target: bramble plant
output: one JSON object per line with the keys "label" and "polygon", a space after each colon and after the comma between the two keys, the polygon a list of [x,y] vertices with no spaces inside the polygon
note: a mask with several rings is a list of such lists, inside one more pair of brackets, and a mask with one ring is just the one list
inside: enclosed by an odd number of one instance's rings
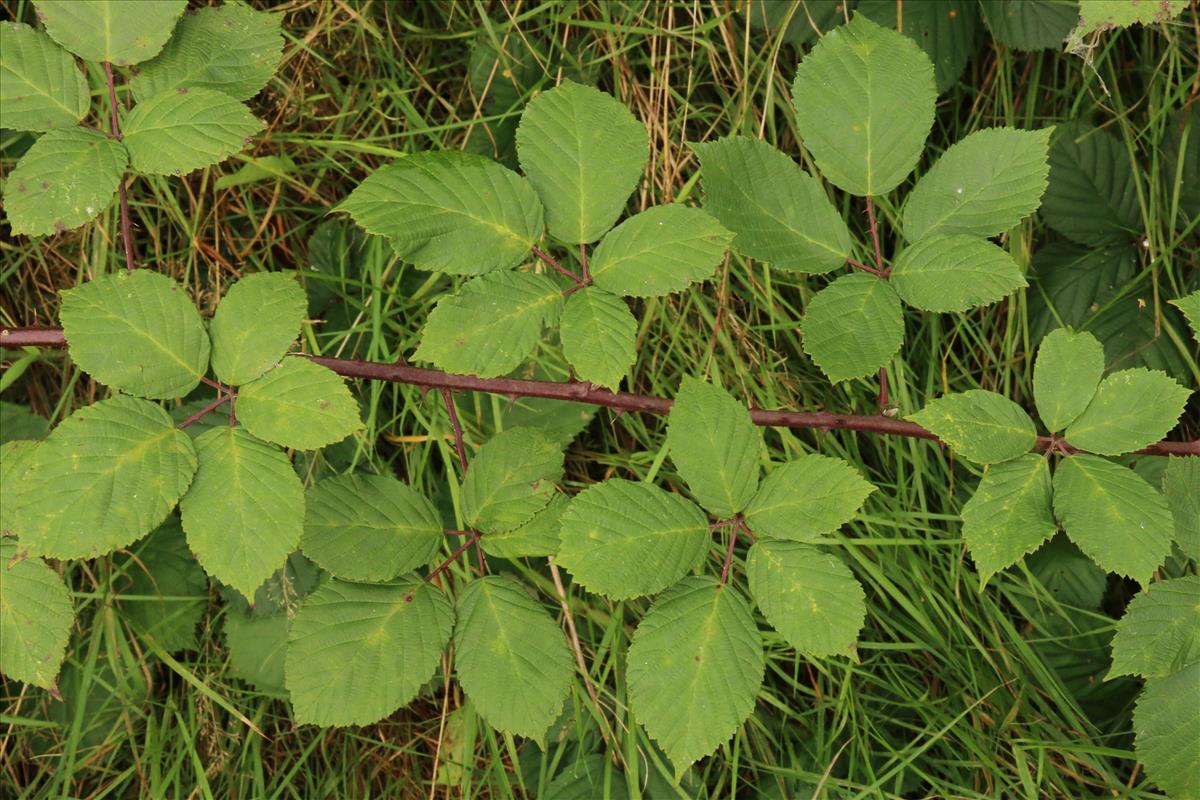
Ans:
{"label": "bramble plant", "polygon": [[[842,559],[838,534],[877,489],[846,461],[812,453],[782,464],[766,459],[761,426],[835,428],[936,439],[986,470],[961,512],[963,536],[982,585],[1062,531],[1096,564],[1145,586],[1116,628],[1111,674],[1147,678],[1135,715],[1138,753],[1154,780],[1175,797],[1196,795],[1200,733],[1194,708],[1178,701],[1200,682],[1200,579],[1152,580],[1174,547],[1200,561],[1198,443],[1165,443],[1192,393],[1166,374],[1141,367],[1106,373],[1104,347],[1093,335],[1061,326],[1043,338],[1032,373],[1036,407],[1047,436],[1018,403],[983,389],[947,395],[897,419],[887,400],[886,369],[904,343],[905,304],[926,313],[960,313],[1002,300],[1028,284],[1001,238],[1040,208],[1052,167],[1052,132],[1059,152],[1079,144],[1062,131],[995,128],[976,132],[944,151],[900,202],[891,195],[918,167],[932,123],[940,77],[915,41],[860,14],[826,35],[799,64],[792,94],[808,170],[763,141],[735,136],[696,145],[705,207],[665,204],[623,218],[648,164],[648,131],[622,103],[596,89],[566,80],[530,101],[515,132],[519,173],[477,154],[427,151],[375,170],[336,208],[416,268],[464,279],[428,316],[412,358],[437,368],[343,360],[299,352],[309,300],[293,272],[253,273],[231,284],[208,322],[172,278],[134,268],[124,173],[177,174],[222,161],[262,127],[242,103],[265,85],[281,55],[277,19],[238,5],[206,8],[177,22],[185,2],[144,2],[106,38],[117,4],[38,2],[46,31],[0,23],[5,124],[45,131],[8,177],[4,203],[15,234],[47,235],[91,220],[119,193],[127,271],[97,277],[61,294],[61,329],[4,330],[5,345],[66,345],[73,363],[114,394],[73,413],[44,438],[0,446],[1,667],[7,676],[54,691],[74,619],[70,589],[46,559],[137,558],[144,593],[204,597],[211,577],[226,598],[225,633],[233,673],[265,690],[287,692],[296,722],[326,726],[369,725],[405,706],[449,664],[474,710],[497,730],[543,742],[554,732],[580,670],[601,727],[608,725],[580,653],[527,585],[507,574],[489,574],[484,553],[499,559],[547,558],[586,590],[614,602],[653,597],[627,648],[627,698],[634,716],[672,762],[677,776],[728,741],[752,713],[764,675],[764,647],[753,606],[800,657],[858,659],[856,642],[869,612],[864,591]],[[637,360],[639,323],[627,299],[659,298],[712,278],[732,252],[784,271],[817,276],[852,267],[811,296],[800,324],[806,353],[832,382],[878,377],[880,416],[750,409],[716,381],[685,377],[672,401],[617,391]],[[567,494],[562,436],[530,426],[505,427],[468,457],[453,392],[539,396],[667,415],[665,450],[686,492],[613,477]],[[393,476],[361,468],[310,481],[304,454],[356,440],[363,416],[346,378],[390,380],[439,390],[454,434],[453,528],[430,498]],[[202,607],[144,603],[133,620],[166,652],[189,645]],[[553,328],[576,380],[559,384],[506,377],[524,363]],[[81,126],[91,95],[72,55],[104,64],[112,134]],[[857,243],[824,182],[863,202],[870,242]],[[1115,458],[1137,453],[1170,454],[1162,491]],[[133,110],[121,118],[112,66],[137,64]],[[1090,246],[1089,225],[1049,202],[1046,218]],[[899,224],[903,246],[885,255],[880,211]],[[1175,300],[1195,330],[1200,321],[1200,292]],[[204,384],[214,393],[206,401],[175,403]]]}

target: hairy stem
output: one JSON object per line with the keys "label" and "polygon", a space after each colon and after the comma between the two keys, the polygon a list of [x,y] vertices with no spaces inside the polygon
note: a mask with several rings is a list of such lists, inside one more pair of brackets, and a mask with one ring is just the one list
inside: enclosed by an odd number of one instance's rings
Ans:
{"label": "hairy stem", "polygon": [[232,394],[223,394],[207,406],[201,409],[178,424],[178,429],[184,429],[195,423],[215,410],[221,405],[231,399]]}
{"label": "hairy stem", "polygon": [[[124,175],[118,185],[121,232],[127,270],[132,272],[135,268],[132,240],[131,221]],[[112,135],[118,139],[122,138],[119,124],[114,75],[110,62],[104,62],[104,67],[110,104],[110,125]]]}
{"label": "hairy stem", "polygon": [[866,199],[866,204],[869,226],[873,242],[876,269],[881,277],[886,277],[888,271],[885,271],[882,255],[877,222],[875,217],[872,197],[868,195]]}
{"label": "hairy stem", "polygon": [[586,286],[588,282],[585,278],[579,276],[562,266],[553,258],[536,246],[532,246],[531,249],[532,254],[548,266],[570,279],[576,284],[576,288]]}
{"label": "hairy stem", "polygon": [[462,473],[465,477],[468,466],[464,443],[463,432],[459,421],[451,390],[443,387],[441,394],[449,416],[453,431],[455,449]]}
{"label": "hairy stem", "polygon": [[[586,382],[558,382],[503,378],[484,378],[398,364],[313,356],[307,356],[313,361],[347,378],[388,381],[427,388],[485,392],[510,397],[537,397],[604,406],[620,411],[666,415],[673,402],[665,398],[610,391]],[[797,411],[749,409],[755,425],[798,429],[843,430],[937,440],[937,436],[913,422],[876,415],[841,414],[827,411]],[[0,328],[0,347],[20,347],[24,346],[63,347],[66,342],[61,328]],[[1185,442],[1163,441],[1138,450],[1138,455],[1200,455],[1200,439]],[[1037,438],[1033,452],[1044,452],[1050,444],[1050,436]]]}

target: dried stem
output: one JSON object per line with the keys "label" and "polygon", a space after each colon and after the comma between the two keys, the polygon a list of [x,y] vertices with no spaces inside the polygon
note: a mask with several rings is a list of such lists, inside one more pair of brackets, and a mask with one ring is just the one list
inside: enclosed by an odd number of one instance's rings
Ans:
{"label": "dried stem", "polygon": [[[124,251],[127,270],[132,272],[135,268],[131,228],[131,221],[124,175],[118,183],[120,221]],[[110,62],[104,62],[104,67],[110,104],[110,125],[112,136],[120,140],[122,136],[119,126],[118,109],[116,96],[114,74]]]}
{"label": "dried stem", "polygon": [[[670,411],[671,401],[665,398],[611,391],[597,387],[588,382],[559,382],[501,378],[482,378],[399,364],[310,356],[311,360],[347,378],[388,381],[427,388],[485,392],[510,397],[537,397],[604,406],[620,411],[665,415]],[[913,422],[876,415],[841,414],[824,411],[819,412],[750,409],[752,421],[759,426],[822,430],[845,430],[920,438],[937,441],[937,436]],[[40,346],[45,347],[64,347],[66,343],[61,328],[0,328],[0,347]],[[1138,450],[1138,455],[1200,455],[1200,439],[1185,442],[1163,441]],[[1038,437],[1033,452],[1044,452],[1050,444],[1050,436]]]}

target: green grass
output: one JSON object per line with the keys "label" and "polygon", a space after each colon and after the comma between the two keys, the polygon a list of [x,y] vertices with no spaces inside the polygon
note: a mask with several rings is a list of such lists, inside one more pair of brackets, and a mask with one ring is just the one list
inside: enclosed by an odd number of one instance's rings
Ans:
{"label": "green grass", "polygon": [[[768,674],[753,716],[727,745],[670,787],[668,762],[637,726],[626,705],[624,651],[647,602],[610,603],[567,586],[566,599],[597,702],[593,705],[582,675],[544,752],[490,730],[441,671],[416,703],[378,725],[336,731],[294,727],[282,698],[253,691],[229,674],[217,591],[199,630],[196,650],[171,655],[129,629],[116,601],[119,572],[109,560],[63,564],[76,593],[78,624],[61,685],[65,703],[11,681],[0,696],[0,789],[6,797],[177,798],[542,797],[558,771],[593,752],[614,768],[608,779],[652,798],[963,797],[1159,797],[1133,760],[1130,717],[1136,682],[1101,682],[1108,665],[1105,641],[1129,588],[1113,582],[1103,612],[1073,608],[1028,570],[1010,570],[981,590],[958,529],[957,514],[978,471],[921,440],[771,429],[765,437],[774,462],[812,451],[847,458],[878,486],[860,519],[842,529],[842,554],[867,592],[868,617],[856,662],[800,660],[764,623]],[[568,76],[592,80],[627,103],[650,128],[652,171],[633,204],[700,201],[696,161],[684,143],[736,132],[763,137],[801,159],[788,96],[798,52],[750,30],[729,3],[549,2],[524,4],[291,0],[281,5],[288,44],[279,74],[253,104],[270,129],[248,156],[287,155],[299,166],[289,177],[216,192],[211,184],[238,162],[177,179],[140,179],[130,193],[142,265],[182,279],[206,312],[238,273],[310,265],[308,237],[359,180],[394,156],[429,148],[490,147],[511,159],[511,126],[531,91]],[[1107,36],[1087,69],[1075,56],[1005,51],[982,33],[962,81],[941,96],[927,160],[972,130],[997,125],[1036,127],[1076,118],[1104,125],[1148,170],[1136,186],[1147,238],[1135,266],[1106,303],[1144,303],[1155,327],[1131,352],[1162,352],[1194,386],[1200,370],[1185,331],[1164,317],[1163,303],[1197,286],[1197,222],[1178,227],[1178,176],[1166,174],[1159,147],[1171,109],[1195,97],[1197,21],[1194,9],[1174,25]],[[633,391],[671,397],[684,374],[708,374],[761,407],[875,412],[875,381],[830,386],[803,353],[796,323],[823,278],[805,279],[732,256],[716,280],[679,295],[639,304],[639,356],[630,385]],[[903,415],[944,391],[988,388],[1023,402],[1030,398],[1035,284],[1005,302],[963,315],[907,314],[907,345],[888,369],[891,405]],[[431,306],[453,281],[398,264],[378,241],[343,249],[319,284],[336,293],[337,303],[304,336],[308,350],[383,361],[408,356]],[[360,386],[368,445],[312,460],[308,478],[364,462],[391,470],[453,511],[449,425],[438,394],[374,383]],[[53,324],[57,290],[122,267],[115,208],[95,224],[45,242],[0,237],[0,319],[6,324]],[[568,451],[568,489],[616,475],[679,484],[665,457],[663,419],[600,410]],[[99,391],[57,352],[39,356],[3,395],[57,421]],[[470,446],[513,419],[505,397],[459,396]],[[1056,235],[1034,220],[1011,232],[1006,245],[1023,267]],[[561,597],[545,560],[490,565],[522,574],[554,609]],[[0,131],[0,170],[8,171],[30,139]],[[895,242],[897,207],[895,197],[879,199],[886,249]],[[862,205],[843,199],[864,258],[868,241]],[[565,379],[566,365],[547,342],[541,370]],[[5,16],[33,20],[30,3],[0,0]],[[470,88],[471,52],[493,48],[475,67],[484,97]],[[712,564],[719,569],[723,543],[714,540]]]}

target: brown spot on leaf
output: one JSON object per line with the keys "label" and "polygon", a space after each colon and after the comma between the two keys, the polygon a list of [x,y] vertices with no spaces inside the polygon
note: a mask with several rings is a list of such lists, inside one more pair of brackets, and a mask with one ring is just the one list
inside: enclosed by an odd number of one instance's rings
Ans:
{"label": "brown spot on leaf", "polygon": [[186,95],[188,92],[188,88],[184,87],[178,87],[176,90],[178,95]]}
{"label": "brown spot on leaf", "polygon": [[413,600],[413,595],[411,594],[406,594],[404,598],[405,603],[406,602],[412,602]]}
{"label": "brown spot on leaf", "polygon": [[50,184],[46,181],[41,181],[40,186],[41,190],[48,190]]}
{"label": "brown spot on leaf", "polygon": [[60,220],[54,222],[54,227],[56,233],[63,233],[66,229],[64,223]]}
{"label": "brown spot on leaf", "polygon": [[319,401],[318,406],[321,410],[327,410],[330,406],[330,401],[323,399]]}
{"label": "brown spot on leaf", "polygon": [[18,185],[18,192],[24,193],[27,189],[24,179],[20,179]]}

